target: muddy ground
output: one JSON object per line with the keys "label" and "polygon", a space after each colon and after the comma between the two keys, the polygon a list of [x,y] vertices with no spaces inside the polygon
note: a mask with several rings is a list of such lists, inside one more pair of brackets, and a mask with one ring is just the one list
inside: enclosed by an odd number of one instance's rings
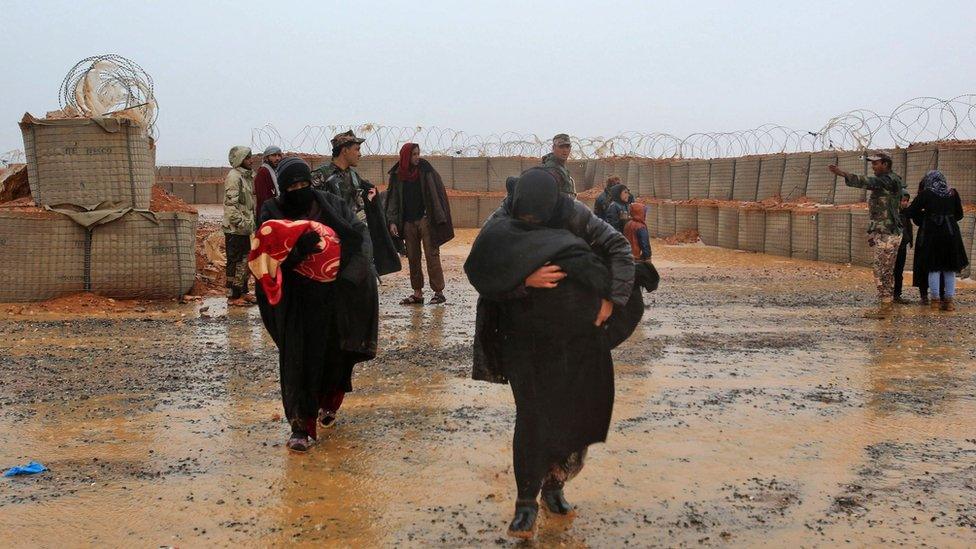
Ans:
{"label": "muddy ground", "polygon": [[[467,231],[444,251],[451,300],[445,306],[403,307],[396,304],[408,291],[406,274],[390,277],[382,288],[382,354],[359,368],[336,427],[308,455],[290,455],[282,445],[288,433],[278,401],[276,354],[254,310],[227,310],[221,299],[68,316],[23,308],[0,310],[0,467],[38,459],[52,470],[34,477],[0,479],[0,527],[4,546],[183,546],[302,544],[342,546],[479,546],[512,544],[504,535],[514,496],[510,459],[514,409],[509,388],[468,380],[475,296],[459,269],[473,234]],[[539,540],[544,546],[903,545],[968,546],[976,541],[976,290],[964,284],[955,314],[904,305],[887,321],[860,318],[872,301],[869,271],[710,248],[655,244],[655,260],[665,278],[635,336],[615,351],[617,398],[609,441],[591,448],[587,469],[566,490],[580,512],[573,523],[543,520]]]}

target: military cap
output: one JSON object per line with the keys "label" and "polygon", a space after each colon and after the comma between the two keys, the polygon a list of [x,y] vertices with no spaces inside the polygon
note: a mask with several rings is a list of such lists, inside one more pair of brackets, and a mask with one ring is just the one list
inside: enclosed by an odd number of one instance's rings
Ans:
{"label": "military cap", "polygon": [[571,141],[569,135],[564,133],[561,133],[554,136],[552,142],[553,140],[553,146],[571,145]]}
{"label": "military cap", "polygon": [[353,131],[349,129],[349,131],[336,135],[331,140],[332,147],[337,147],[349,144],[362,144],[366,139],[356,137]]}
{"label": "military cap", "polygon": [[883,151],[875,151],[866,156],[866,161],[875,161],[882,160],[886,161],[891,162],[892,160],[891,156],[887,153]]}

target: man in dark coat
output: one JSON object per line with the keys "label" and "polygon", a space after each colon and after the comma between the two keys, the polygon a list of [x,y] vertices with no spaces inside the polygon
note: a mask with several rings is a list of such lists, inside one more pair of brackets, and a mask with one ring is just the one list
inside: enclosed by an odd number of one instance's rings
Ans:
{"label": "man in dark coat", "polygon": [[405,238],[412,292],[401,304],[422,304],[424,279],[421,261],[425,256],[431,288],[435,292],[430,304],[438,304],[446,301],[443,291],[445,287],[443,272],[440,261],[439,247],[453,239],[454,233],[449,201],[441,177],[429,162],[421,158],[419,144],[407,143],[401,147],[400,159],[389,171],[389,185],[386,203],[386,214],[390,232],[394,238]]}
{"label": "man in dark coat", "polygon": [[343,199],[359,220],[367,225],[370,237],[365,243],[364,251],[374,264],[376,274],[380,276],[401,270],[401,263],[391,236],[388,231],[385,214],[375,199],[378,193],[375,186],[361,177],[355,169],[361,157],[361,145],[365,140],[357,137],[351,130],[334,136],[332,140],[332,162],[315,170],[312,175],[312,185]]}
{"label": "man in dark coat", "polygon": [[374,358],[377,351],[378,323],[378,297],[376,281],[363,249],[368,237],[367,228],[338,196],[312,188],[310,169],[302,159],[289,157],[282,160],[276,171],[281,195],[265,202],[259,219],[262,223],[272,219],[316,221],[333,229],[340,240],[341,252],[338,278],[332,282],[319,282],[298,274],[294,269],[319,248],[320,236],[313,231],[304,233],[281,264],[282,292],[280,301],[273,306],[259,284],[257,295],[262,321],[278,348],[282,398],[285,414],[292,432],[286,447],[295,451],[306,451],[317,436],[317,427],[332,427],[345,394],[352,390],[351,380],[353,365]]}
{"label": "man in dark coat", "polygon": [[[588,445],[606,440],[613,405],[613,367],[609,350],[633,332],[644,305],[632,302],[635,268],[626,239],[592,214],[589,209],[560,192],[558,179],[545,168],[532,168],[521,175],[512,194],[482,229],[466,262],[465,271],[479,295],[476,325],[474,378],[510,383],[517,407],[513,457],[518,496],[509,535],[526,539],[534,536],[539,492],[549,512],[568,516],[574,511],[563,495],[563,485],[581,470]],[[620,330],[612,330],[617,315],[630,320]]]}

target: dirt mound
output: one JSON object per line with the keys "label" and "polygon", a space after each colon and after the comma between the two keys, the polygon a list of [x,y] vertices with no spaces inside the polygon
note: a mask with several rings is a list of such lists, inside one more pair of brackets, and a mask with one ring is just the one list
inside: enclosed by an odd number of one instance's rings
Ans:
{"label": "dirt mound", "polygon": [[180,212],[198,214],[197,210],[178,197],[166,191],[157,185],[153,185],[150,206],[150,211],[167,212]]}
{"label": "dirt mound", "polygon": [[150,301],[130,300],[118,300],[87,292],[81,292],[38,302],[21,304],[11,304],[6,307],[8,313],[15,314],[56,313],[113,313],[137,311]]}
{"label": "dirt mound", "polygon": [[6,202],[24,197],[30,197],[30,192],[27,168],[25,164],[14,164],[0,171],[0,203]]}
{"label": "dirt mound", "polygon": [[219,222],[211,221],[199,221],[196,230],[195,261],[196,265],[196,280],[193,287],[188,295],[202,296],[207,295],[221,295],[226,291],[225,254],[225,246],[222,229]]}
{"label": "dirt mound", "polygon": [[662,239],[665,244],[672,245],[696,243],[700,240],[700,235],[698,231],[693,229],[682,231],[666,238]]}

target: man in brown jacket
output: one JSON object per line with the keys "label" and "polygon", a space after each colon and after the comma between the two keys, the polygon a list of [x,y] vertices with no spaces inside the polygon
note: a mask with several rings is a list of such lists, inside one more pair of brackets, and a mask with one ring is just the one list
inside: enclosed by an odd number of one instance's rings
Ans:
{"label": "man in brown jacket", "polygon": [[424,278],[421,264],[422,256],[426,257],[427,269],[431,287],[435,293],[429,303],[434,304],[444,303],[446,299],[443,293],[445,282],[439,254],[439,247],[452,239],[454,235],[449,202],[440,176],[429,162],[420,158],[420,147],[414,143],[405,143],[400,151],[400,160],[391,168],[387,200],[386,212],[390,233],[395,237],[401,236],[405,239],[411,282],[413,293],[400,302],[405,305],[423,303]]}

